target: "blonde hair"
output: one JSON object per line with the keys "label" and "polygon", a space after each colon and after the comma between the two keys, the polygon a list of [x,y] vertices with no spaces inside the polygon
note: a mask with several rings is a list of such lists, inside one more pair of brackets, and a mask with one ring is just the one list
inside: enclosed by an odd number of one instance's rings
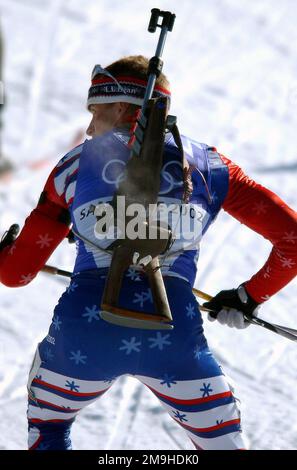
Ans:
{"label": "blonde hair", "polygon": [[[149,63],[149,59],[141,55],[131,55],[120,59],[105,67],[115,78],[118,76],[127,74],[132,76],[143,80],[147,80],[148,76],[147,75]],[[170,85],[169,81],[162,71],[160,75],[156,81],[156,85],[166,89],[170,91]]]}

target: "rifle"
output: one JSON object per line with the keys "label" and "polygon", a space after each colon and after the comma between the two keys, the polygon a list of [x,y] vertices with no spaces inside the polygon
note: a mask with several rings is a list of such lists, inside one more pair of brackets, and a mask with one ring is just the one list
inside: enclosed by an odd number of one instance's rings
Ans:
{"label": "rifle", "polygon": [[[175,15],[167,11],[152,8],[148,32],[155,32],[157,27],[162,28],[156,50],[155,56],[149,60],[148,81],[142,107],[137,119],[132,138],[130,142],[132,146],[126,169],[126,177],[115,193],[112,201],[112,205],[116,214],[117,197],[125,196],[125,215],[128,206],[134,203],[141,204],[145,209],[146,216],[141,222],[146,235],[144,239],[129,239],[125,230],[125,239],[116,241],[112,246],[113,250],[111,264],[109,269],[103,294],[100,314],[102,318],[108,322],[122,326],[146,329],[172,329],[172,317],[160,268],[158,256],[168,250],[172,241],[172,234],[169,227],[162,227],[157,222],[149,223],[149,217],[150,205],[157,203],[160,186],[160,177],[167,120],[168,98],[152,98],[155,82],[162,70],[163,63],[161,59],[166,37],[168,31],[172,31]],[[147,275],[152,294],[155,312],[149,313],[124,309],[118,305],[118,301],[124,273],[131,265],[136,263],[141,266]],[[131,218],[125,217],[125,228]],[[152,232],[156,235],[154,239],[149,237]],[[162,23],[157,23],[161,17]]]}

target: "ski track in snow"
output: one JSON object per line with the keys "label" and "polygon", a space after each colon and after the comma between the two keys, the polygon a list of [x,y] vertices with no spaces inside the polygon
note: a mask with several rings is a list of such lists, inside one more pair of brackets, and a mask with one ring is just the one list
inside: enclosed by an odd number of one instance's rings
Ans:
{"label": "ski track in snow", "polygon": [[[139,52],[151,57],[155,50],[156,36],[146,32],[150,8],[157,7],[174,11],[177,15],[174,31],[169,34],[164,53],[164,70],[171,79],[173,92],[173,114],[177,113],[182,132],[215,146],[245,168],[251,176],[277,193],[296,209],[296,151],[294,146],[297,121],[297,89],[295,55],[297,13],[293,1],[263,0],[259,2],[228,0],[212,0],[203,3],[190,0],[183,4],[175,1],[114,1],[112,6],[107,0],[87,0],[82,8],[80,0],[26,0],[0,0],[6,50],[5,63],[5,92],[8,98],[5,113],[4,151],[17,164],[38,161],[41,155],[53,156],[53,163],[60,158],[74,130],[87,126],[88,116],[84,109],[91,68],[96,62],[105,65],[120,56]],[[237,395],[241,397],[243,425],[252,449],[296,449],[297,432],[295,411],[297,403],[295,391],[296,344],[253,325],[243,332],[235,331],[205,321],[205,328],[209,343],[225,372],[235,380]],[[46,335],[53,309],[68,281],[40,274],[27,288],[11,290],[0,285],[0,401],[1,409],[0,432],[0,449],[26,449],[26,386],[27,376],[37,343]],[[157,399],[143,386],[131,377],[121,377],[101,399],[83,411],[73,428],[73,444],[76,449],[192,449],[192,445],[181,428],[162,409]],[[203,241],[196,287],[213,294],[223,288],[231,288],[248,278],[262,265],[271,248],[267,242],[223,213]],[[13,222],[22,224],[36,203],[51,167],[47,166],[34,172],[17,170],[14,180],[0,184],[1,234]],[[293,314],[297,309],[296,280],[263,307],[262,318],[296,328],[296,319]],[[71,270],[75,249],[64,242],[48,262]]]}

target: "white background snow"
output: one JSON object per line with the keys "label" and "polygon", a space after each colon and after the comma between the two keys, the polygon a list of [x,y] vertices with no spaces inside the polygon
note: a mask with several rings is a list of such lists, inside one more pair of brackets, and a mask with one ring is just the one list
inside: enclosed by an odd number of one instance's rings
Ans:
{"label": "white background snow", "polygon": [[[34,207],[50,170],[66,150],[77,131],[86,127],[89,117],[84,107],[91,70],[95,63],[107,64],[123,55],[139,53],[152,57],[158,37],[147,32],[150,9],[156,7],[175,12],[177,16],[174,31],[169,34],[164,53],[164,70],[172,83],[172,113],[177,114],[182,132],[216,147],[243,167],[249,175],[278,194],[296,210],[297,151],[296,146],[297,112],[297,71],[296,42],[297,6],[295,0],[201,0],[169,1],[153,0],[0,0],[1,20],[5,46],[5,124],[2,150],[19,168],[12,180],[0,183],[0,234],[14,221],[21,224]],[[235,331],[206,321],[205,328],[209,343],[226,373],[235,380],[237,395],[242,399],[242,423],[252,449],[297,449],[297,344],[253,325],[245,331]],[[0,449],[26,449],[26,383],[28,370],[37,344],[47,332],[53,309],[67,282],[62,279],[40,274],[29,286],[18,289],[0,288]],[[193,449],[183,431],[161,408],[155,397],[133,378],[121,378],[103,398],[81,413],[73,429],[73,444],[76,449]],[[269,253],[269,243],[222,212],[203,243],[196,286],[213,294],[223,288],[231,288],[246,280],[261,267]],[[296,281],[294,281],[262,307],[261,317],[279,324],[297,327]],[[49,260],[61,268],[72,269],[74,250],[65,241]],[[30,170],[30,164],[48,156],[52,158],[45,166],[34,171]]]}

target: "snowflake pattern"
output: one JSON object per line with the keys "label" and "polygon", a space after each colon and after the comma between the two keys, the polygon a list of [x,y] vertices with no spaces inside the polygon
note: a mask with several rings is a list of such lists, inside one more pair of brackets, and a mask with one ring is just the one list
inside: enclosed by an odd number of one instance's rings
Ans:
{"label": "snowflake pattern", "polygon": [[194,352],[194,357],[199,360],[200,360],[201,356],[201,352],[199,346],[196,346],[193,352]]}
{"label": "snowflake pattern", "polygon": [[179,411],[173,410],[174,419],[175,418],[177,419],[181,422],[185,421],[185,422],[189,420],[187,419],[186,418],[186,414],[180,414]]}
{"label": "snowflake pattern", "polygon": [[60,330],[60,325],[63,323],[61,322],[63,321],[59,320],[59,316],[58,315],[54,317],[53,322],[52,322],[55,328],[55,330]]}
{"label": "snowflake pattern", "polygon": [[76,384],[75,383],[72,379],[72,382],[69,381],[71,380],[67,380],[65,384],[65,387],[69,387],[70,391],[80,392],[79,391],[80,386]]}
{"label": "snowflake pattern", "polygon": [[187,307],[186,305],[187,317],[190,317],[192,319],[194,318],[196,314],[195,310],[195,306],[193,304],[189,303]]}
{"label": "snowflake pattern", "polygon": [[292,259],[283,258],[281,259],[282,267],[286,267],[291,268],[296,264]]}
{"label": "snowflake pattern", "polygon": [[297,241],[297,236],[294,231],[290,231],[292,232],[285,232],[284,236],[285,237],[281,238],[289,243],[295,244],[296,239]]}
{"label": "snowflake pattern", "polygon": [[266,204],[262,201],[259,202],[254,204],[253,208],[252,209],[253,212],[256,212],[256,215],[260,215],[268,213],[267,212],[267,204]]}
{"label": "snowflake pattern", "polygon": [[128,271],[126,275],[126,277],[131,279],[133,281],[141,281],[141,279],[139,275],[139,272],[132,268],[128,269]]}
{"label": "snowflake pattern", "polygon": [[148,338],[148,341],[152,342],[151,343],[149,347],[152,348],[158,347],[159,350],[163,350],[164,346],[166,345],[170,345],[172,341],[168,341],[168,339],[170,336],[170,334],[165,334],[163,337],[162,334],[160,332],[156,332],[156,337],[152,337]]}
{"label": "snowflake pattern", "polygon": [[139,303],[141,308],[142,308],[145,302],[148,301],[153,302],[152,295],[152,293],[150,289],[147,289],[147,292],[141,292],[141,294],[135,293],[134,296],[135,297],[133,301],[133,303]]}
{"label": "snowflake pattern", "polygon": [[99,313],[100,311],[96,305],[93,305],[92,308],[86,307],[85,308],[85,313],[82,314],[82,317],[88,317],[88,323],[91,323],[93,319],[94,320],[99,320]]}
{"label": "snowflake pattern", "polygon": [[67,293],[69,294],[75,291],[75,290],[78,286],[78,283],[77,285],[74,281],[72,282],[71,283],[67,289]]}
{"label": "snowflake pattern", "polygon": [[170,385],[175,385],[177,382],[173,379],[175,379],[175,377],[174,375],[170,376],[168,374],[164,374],[164,375],[161,380],[163,380],[159,383],[162,385],[164,385],[166,384],[169,389],[172,386]]}
{"label": "snowflake pattern", "polygon": [[210,392],[211,392],[214,390],[210,388],[211,384],[210,383],[206,385],[207,384],[203,383],[203,388],[200,388],[200,391],[203,392],[202,397],[206,397],[210,396]]}
{"label": "snowflake pattern", "polygon": [[32,274],[30,273],[26,275],[21,275],[21,281],[20,279],[19,284],[21,284],[25,285],[29,283],[33,280],[35,276]]}
{"label": "snowflake pattern", "polygon": [[39,248],[42,249],[50,246],[50,242],[54,240],[51,238],[49,238],[49,234],[44,234],[46,235],[39,235],[39,240],[35,242],[38,246],[39,244]]}
{"label": "snowflake pattern", "polygon": [[54,356],[54,355],[51,350],[52,349],[46,348],[44,355],[45,355],[45,359],[50,361],[53,360]]}
{"label": "snowflake pattern", "polygon": [[140,350],[139,346],[141,346],[141,342],[137,342],[136,339],[136,337],[131,337],[130,341],[124,340],[121,341],[125,344],[118,349],[121,350],[126,351],[126,355],[132,354],[131,353],[132,351],[139,352],[140,352]]}
{"label": "snowflake pattern", "polygon": [[80,350],[76,351],[77,352],[71,351],[70,354],[71,354],[70,359],[74,361],[76,365],[83,364],[87,363],[86,362],[87,357],[86,355],[82,355]]}

